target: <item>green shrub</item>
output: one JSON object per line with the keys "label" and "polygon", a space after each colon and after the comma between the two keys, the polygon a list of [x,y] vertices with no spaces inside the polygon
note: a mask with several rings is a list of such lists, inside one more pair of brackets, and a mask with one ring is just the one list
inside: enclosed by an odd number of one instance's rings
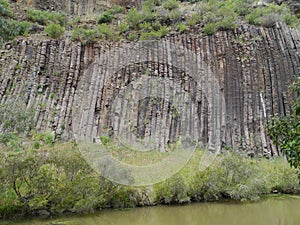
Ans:
{"label": "green shrub", "polygon": [[79,41],[84,45],[92,43],[99,37],[98,31],[94,29],[93,29],[75,28],[72,33],[72,35],[71,37],[74,42],[76,40]]}
{"label": "green shrub", "polygon": [[27,9],[27,16],[30,21],[39,23],[39,24],[43,25],[47,25],[51,23],[60,24],[58,25],[64,26],[66,21],[66,18],[65,14],[61,13],[44,11],[40,10],[30,9],[31,8]]}
{"label": "green shrub", "polygon": [[33,109],[27,109],[26,105],[22,100],[18,99],[8,99],[6,102],[0,105],[0,118],[1,130],[1,134],[6,134],[15,132],[19,134],[28,133],[33,128],[34,124],[34,113],[35,113]]}
{"label": "green shrub", "polygon": [[100,16],[98,20],[99,25],[100,24],[105,23],[110,23],[113,19],[114,18],[113,14],[109,11],[104,11]]}
{"label": "green shrub", "polygon": [[138,25],[144,21],[144,17],[143,14],[142,14],[135,8],[133,8],[131,9],[127,12],[126,19],[127,22],[130,27],[130,28],[135,29],[136,29],[140,26]]}
{"label": "green shrub", "polygon": [[185,24],[181,23],[176,26],[176,27],[180,33],[182,33],[188,30],[188,26]]}
{"label": "green shrub", "polygon": [[168,32],[168,27],[166,26],[161,26],[158,31],[143,32],[141,33],[140,40],[147,40],[156,39],[166,36]]}
{"label": "green shrub", "polygon": [[[270,136],[273,140],[280,148],[285,155],[286,155],[287,159],[291,166],[296,168],[300,168],[300,134],[299,136],[300,128],[300,77],[297,77],[290,87],[293,94],[294,99],[292,107],[292,110],[288,116],[277,116],[272,119],[267,126]],[[299,177],[300,179],[300,172]]]}
{"label": "green shrub", "polygon": [[0,42],[5,42],[13,39],[17,36],[22,35],[27,35],[28,33],[29,28],[31,24],[28,22],[27,21],[21,22],[11,19],[5,19],[0,17],[0,28],[1,26],[0,33]]}
{"label": "green shrub", "polygon": [[296,187],[298,186],[297,175],[296,170],[289,168],[285,160],[281,159],[276,160],[258,159],[249,159],[230,153],[228,153],[223,155],[207,169],[201,172],[197,172],[195,176],[192,176],[192,180],[190,184],[190,194],[193,199],[200,201],[218,200],[223,198],[227,198],[239,200],[248,200],[246,199],[254,200],[263,194],[269,193],[273,190],[281,192],[294,192]]}
{"label": "green shrub", "polygon": [[148,22],[144,22],[140,24],[139,23],[139,28],[143,30],[144,31],[149,32],[153,30],[152,25],[152,24]]}
{"label": "green shrub", "polygon": [[[44,134],[33,133],[31,142],[27,140],[25,145],[20,142],[22,146],[17,152],[13,146],[1,146],[0,157],[0,217],[14,216],[19,213],[31,213],[37,210],[46,210],[52,214],[67,212],[91,212],[96,209],[107,208],[118,208],[157,204],[184,203],[191,201],[209,201],[227,198],[239,200],[256,200],[260,195],[274,191],[292,193],[299,187],[296,170],[289,167],[286,161],[282,158],[269,160],[261,158],[257,159],[246,158],[229,152],[218,156],[212,165],[204,171],[198,171],[201,155],[198,151],[188,164],[179,173],[168,179],[145,190],[145,188],[134,188],[112,183],[104,178],[99,177],[93,169],[88,166],[74,143],[55,143],[51,145],[46,145],[42,142],[36,141],[44,138]],[[109,143],[109,139],[105,138]]]}
{"label": "green shrub", "polygon": [[129,30],[129,27],[127,23],[126,22],[122,22],[118,25],[118,29],[120,33],[124,33]]}
{"label": "green shrub", "polygon": [[207,35],[211,35],[215,33],[216,29],[216,24],[214,23],[209,23],[205,25],[203,29],[203,32]]}
{"label": "green shrub", "polygon": [[[296,16],[291,14],[290,10],[287,6],[283,4],[279,6],[274,4],[270,4],[266,7],[258,7],[254,9],[248,14],[245,17],[246,22],[250,24],[257,25],[263,25],[270,26],[276,23],[277,22],[283,21],[284,22],[288,25],[292,27],[296,27],[300,23],[299,22]],[[269,22],[267,21],[270,20]]]}
{"label": "green shrub", "polygon": [[155,8],[155,6],[160,6],[162,2],[160,1],[162,0],[147,0],[143,2],[142,5],[143,11],[148,10],[153,11]]}
{"label": "green shrub", "polygon": [[238,15],[235,13],[233,9],[228,6],[221,7],[217,14],[218,18],[216,22],[217,22],[217,29],[220,30],[226,30],[233,29],[237,28]]}
{"label": "green shrub", "polygon": [[168,0],[163,4],[163,8],[169,10],[169,11],[179,8],[179,6],[180,2],[176,0]]}
{"label": "green shrub", "polygon": [[46,26],[45,31],[50,37],[55,39],[61,37],[64,33],[65,30],[61,25],[57,24],[53,24],[53,23]]}
{"label": "green shrub", "polygon": [[12,16],[12,11],[10,9],[10,5],[8,1],[6,0],[0,0],[0,16]]}
{"label": "green shrub", "polygon": [[123,12],[123,7],[119,5],[117,5],[112,9],[109,11],[112,12],[114,14],[118,14]]}
{"label": "green shrub", "polygon": [[136,32],[132,31],[134,32],[132,32],[129,34],[128,34],[126,38],[127,38],[127,40],[131,41],[135,41],[136,40],[138,36]]}
{"label": "green shrub", "polygon": [[163,204],[178,203],[182,204],[183,203],[190,202],[190,197],[192,197],[188,195],[190,191],[190,188],[187,179],[179,175],[176,175],[171,178],[170,178],[163,182],[155,186],[156,200],[158,202]]}
{"label": "green shrub", "polygon": [[99,35],[108,40],[114,41],[119,40],[120,37],[119,36],[112,26],[108,26],[107,24],[100,24],[98,27]]}
{"label": "green shrub", "polygon": [[201,19],[200,15],[196,13],[197,14],[191,14],[193,15],[189,18],[188,18],[186,22],[188,26],[194,26],[200,22],[201,20]]}
{"label": "green shrub", "polygon": [[182,14],[180,10],[172,10],[169,14],[169,18],[171,19],[173,23],[176,23],[182,20],[181,19]]}

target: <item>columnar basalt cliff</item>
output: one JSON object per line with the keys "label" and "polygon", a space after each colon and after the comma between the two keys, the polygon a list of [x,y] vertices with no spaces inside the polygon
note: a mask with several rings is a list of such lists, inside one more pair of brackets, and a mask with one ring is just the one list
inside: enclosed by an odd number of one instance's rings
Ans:
{"label": "columnar basalt cliff", "polygon": [[[123,68],[103,84],[101,89],[96,89],[105,79],[101,73],[93,80],[87,77],[96,66],[95,62],[107,62],[108,66],[118,65],[119,61],[112,61],[108,58],[103,59],[108,51],[121,43],[102,42],[84,46],[80,43],[67,40],[46,40],[40,41],[27,38],[21,38],[14,42],[6,44],[0,54],[0,98],[1,104],[10,98],[20,98],[24,99],[28,107],[34,107],[36,111],[35,120],[37,129],[42,131],[53,130],[59,136],[69,139],[73,138],[73,131],[87,135],[92,138],[106,131],[110,136],[117,132],[125,124],[120,120],[114,120],[115,110],[111,107],[112,99],[121,89],[141,74],[147,73],[151,76],[170,77],[177,75],[183,80],[181,84],[188,93],[193,91],[193,81],[184,78],[190,75],[170,65],[162,65],[151,60],[138,64],[129,65]],[[188,34],[171,34],[163,40],[177,43],[199,55],[218,78],[220,86],[220,91],[224,94],[226,107],[225,126],[221,139],[223,148],[232,147],[254,154],[264,154],[270,156],[279,154],[277,149],[268,137],[265,127],[267,121],[276,114],[284,115],[289,114],[291,98],[288,94],[288,87],[295,75],[299,75],[300,57],[300,32],[279,24],[271,29],[243,25],[233,31],[221,31],[212,36],[202,36],[195,30]],[[147,130],[167,129],[166,133],[161,131],[159,139],[162,135],[165,143],[172,142],[175,134],[186,128],[176,125],[176,115],[170,123],[164,121],[164,116],[158,116],[159,106],[148,100],[141,108],[137,109],[136,116],[144,117],[140,123],[145,123],[146,117],[155,122],[150,122],[143,126],[137,123],[135,132],[142,137],[147,136]],[[199,140],[204,143],[208,142],[210,129],[208,103],[206,96],[200,91],[196,91],[195,101],[198,108],[187,111],[196,114],[200,122],[193,126],[187,126],[190,133],[197,134]],[[78,109],[79,100],[83,90],[83,84],[85,88],[94,89],[91,93],[89,107],[83,106],[89,119],[78,121],[73,111]],[[128,106],[120,104],[119,112],[126,111]],[[161,109],[168,114],[174,114],[171,109]],[[75,129],[80,124],[81,130]],[[152,110],[156,107],[156,113]]]}

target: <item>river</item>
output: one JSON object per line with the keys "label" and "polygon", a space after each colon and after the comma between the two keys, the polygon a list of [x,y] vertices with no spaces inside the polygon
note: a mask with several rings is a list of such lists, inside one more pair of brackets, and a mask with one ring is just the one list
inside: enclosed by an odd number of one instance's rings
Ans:
{"label": "river", "polygon": [[103,225],[300,225],[300,196],[292,196],[290,197],[279,197],[248,203],[196,203],[179,206],[162,206],[138,208],[123,210],[105,210],[94,214],[77,216],[70,216],[53,219],[34,219],[11,223],[8,224],[29,225]]}

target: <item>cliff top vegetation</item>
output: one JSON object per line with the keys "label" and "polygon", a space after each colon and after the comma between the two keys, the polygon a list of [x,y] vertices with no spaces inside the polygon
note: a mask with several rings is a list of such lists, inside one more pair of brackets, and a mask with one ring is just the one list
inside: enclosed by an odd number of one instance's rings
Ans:
{"label": "cliff top vegetation", "polygon": [[59,38],[70,38],[75,41],[80,41],[84,44],[88,44],[98,40],[106,39],[112,41],[127,40],[132,41],[137,40],[156,39],[175,32],[189,32],[197,29],[197,33],[205,35],[211,35],[220,30],[232,30],[244,23],[257,26],[272,27],[279,22],[284,23],[292,28],[299,29],[299,19],[293,14],[288,6],[284,4],[278,5],[274,3],[264,3],[251,0],[226,0],[222,1],[214,0],[191,0],[187,1],[169,0],[144,0],[140,8],[132,7],[128,9],[121,2],[115,1],[115,4],[111,7],[104,8],[101,14],[91,14],[79,16],[69,15],[63,12],[41,10],[29,7],[19,7],[21,3],[5,0],[0,0],[0,24],[2,28],[0,32],[0,41],[5,42],[13,39],[17,36],[23,36],[36,35],[44,37]]}

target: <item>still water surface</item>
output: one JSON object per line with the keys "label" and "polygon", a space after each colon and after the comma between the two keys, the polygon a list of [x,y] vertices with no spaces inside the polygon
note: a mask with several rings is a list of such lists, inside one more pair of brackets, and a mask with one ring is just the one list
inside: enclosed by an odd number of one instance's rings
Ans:
{"label": "still water surface", "polygon": [[50,220],[34,220],[19,222],[13,224],[26,225],[56,225],[60,224],[85,225],[300,225],[300,196],[294,196],[296,197],[275,198],[252,203],[198,203],[181,206],[162,206],[142,208],[138,208],[126,210],[110,210],[102,211],[92,215],[78,216],[74,216]]}

